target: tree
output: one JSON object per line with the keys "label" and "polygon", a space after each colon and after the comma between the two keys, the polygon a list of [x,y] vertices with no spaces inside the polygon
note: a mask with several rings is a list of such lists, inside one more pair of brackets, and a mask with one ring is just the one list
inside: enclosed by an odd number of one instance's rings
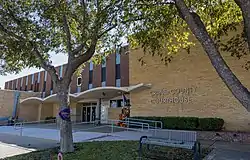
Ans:
{"label": "tree", "polygon": [[[198,1],[192,0],[168,0],[162,1],[158,0],[150,1],[139,0],[135,5],[138,11],[145,19],[139,23],[134,28],[133,33],[130,37],[130,41],[133,46],[142,45],[145,50],[149,49],[152,55],[157,54],[161,56],[163,61],[167,63],[171,61],[173,53],[177,53],[181,49],[185,49],[189,51],[190,47],[195,43],[189,39],[189,35],[191,32],[202,46],[216,71],[228,88],[241,104],[250,112],[250,93],[243,85],[231,70],[220,54],[220,48],[228,51],[239,58],[250,52],[250,0],[224,0],[202,0]],[[236,30],[244,20],[244,32],[239,34],[234,38],[225,43],[221,42],[219,38],[232,30]],[[248,47],[247,51],[244,49]]]}
{"label": "tree", "polygon": [[[130,21],[124,11],[130,7],[128,1],[124,0],[107,0],[103,1],[95,0],[91,1],[81,0],[18,0],[12,1],[0,0],[0,56],[5,62],[4,73],[17,73],[25,67],[41,67],[49,73],[55,86],[57,96],[60,102],[60,110],[64,110],[69,108],[69,88],[72,76],[76,71],[96,53],[103,53],[98,59],[104,56],[115,48],[115,45],[119,45],[119,39],[124,33],[126,29],[125,25]],[[69,114],[68,119],[60,119],[60,148],[62,152],[71,152],[74,150],[73,146],[72,127]],[[52,52],[59,54],[66,54],[68,57],[68,62],[66,66],[65,76],[60,78],[55,68],[49,59]]]}

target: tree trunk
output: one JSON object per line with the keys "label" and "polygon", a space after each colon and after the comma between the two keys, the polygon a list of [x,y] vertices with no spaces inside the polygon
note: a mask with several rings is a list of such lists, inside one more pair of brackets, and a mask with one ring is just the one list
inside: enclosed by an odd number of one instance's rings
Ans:
{"label": "tree trunk", "polygon": [[248,44],[248,48],[250,52],[250,0],[235,0],[236,3],[240,8],[242,12],[244,23],[244,28],[245,36]]}
{"label": "tree trunk", "polygon": [[[68,121],[64,120],[59,117],[60,118],[59,123],[60,121],[60,148],[61,152],[65,153],[69,152],[73,152],[74,150],[73,142],[72,127],[71,119],[70,116]],[[59,92],[58,90],[57,96],[59,100],[60,108],[60,110],[62,110],[66,108],[70,108],[69,95],[69,87],[64,87],[60,88],[59,86]]]}
{"label": "tree trunk", "polygon": [[176,3],[175,3],[178,10],[188,25],[190,29],[195,36],[199,41],[203,47],[207,54],[213,66],[223,81],[232,93],[243,106],[249,111],[250,111],[250,95],[249,91],[245,88],[239,80],[230,69],[222,57],[212,38],[209,35],[203,23],[198,15],[189,11],[184,1],[182,0],[175,0]]}

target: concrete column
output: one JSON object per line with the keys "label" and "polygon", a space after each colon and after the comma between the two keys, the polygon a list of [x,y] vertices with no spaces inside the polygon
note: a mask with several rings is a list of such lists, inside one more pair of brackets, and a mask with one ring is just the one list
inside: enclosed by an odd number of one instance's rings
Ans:
{"label": "concrete column", "polygon": [[74,123],[77,119],[76,114],[76,109],[77,103],[71,103],[70,107],[72,111],[71,114],[71,119]]}
{"label": "concrete column", "polygon": [[38,109],[38,114],[37,121],[40,121],[41,120],[42,108],[42,104],[39,104]]}
{"label": "concrete column", "polygon": [[96,120],[98,120],[98,124],[101,124],[101,101],[103,100],[99,99],[98,99],[97,103],[96,116]]}

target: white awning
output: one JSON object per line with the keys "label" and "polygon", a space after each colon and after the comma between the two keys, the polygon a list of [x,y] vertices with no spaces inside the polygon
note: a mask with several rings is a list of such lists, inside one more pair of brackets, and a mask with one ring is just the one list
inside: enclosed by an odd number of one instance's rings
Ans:
{"label": "white awning", "polygon": [[[99,87],[91,89],[78,93],[74,94],[70,94],[70,100],[77,101],[83,100],[86,99],[96,99],[105,98],[110,99],[121,95],[124,94],[132,92],[137,91],[151,87],[151,84],[145,84],[141,83],[139,84],[127,87],[115,87],[111,86],[103,87]],[[45,98],[31,97],[25,99],[19,102],[22,104],[23,103],[58,103],[58,98],[57,100],[56,93]]]}

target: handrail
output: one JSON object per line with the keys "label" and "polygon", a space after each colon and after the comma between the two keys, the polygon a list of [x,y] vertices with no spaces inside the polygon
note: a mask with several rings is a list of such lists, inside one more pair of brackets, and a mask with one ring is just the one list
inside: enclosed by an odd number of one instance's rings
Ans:
{"label": "handrail", "polygon": [[24,135],[23,134],[23,122],[17,122],[19,123],[15,123],[13,127],[14,127],[15,130],[18,130],[17,125],[20,124],[20,136]]}
{"label": "handrail", "polygon": [[148,122],[154,123],[155,124],[154,128],[155,127],[156,130],[157,128],[157,123],[160,123],[160,128],[162,129],[163,128],[163,124],[162,121],[150,120],[144,119],[130,118],[126,118],[128,121],[131,120],[137,121]]}
{"label": "handrail", "polygon": [[[132,121],[131,120],[128,124],[128,121],[124,120],[120,120],[108,119],[108,122],[111,122],[112,129],[112,133],[113,133],[114,123],[117,122],[122,122],[128,125],[127,130],[129,128],[129,124],[130,123],[132,123],[132,125],[130,125],[131,126],[141,126],[141,130],[144,130],[144,124],[146,126],[149,131],[149,129],[150,127],[148,123],[138,122]],[[115,127],[117,127],[116,125]]]}

